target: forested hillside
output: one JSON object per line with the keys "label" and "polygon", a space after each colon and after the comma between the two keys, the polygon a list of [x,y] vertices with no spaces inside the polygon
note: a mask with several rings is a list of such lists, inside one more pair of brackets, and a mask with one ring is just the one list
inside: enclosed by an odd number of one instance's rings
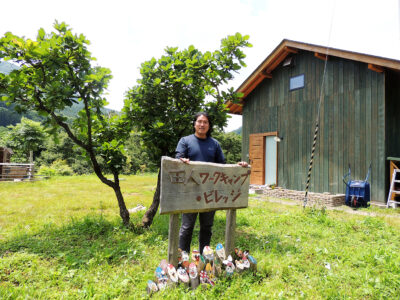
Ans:
{"label": "forested hillside", "polygon": [[237,129],[232,131],[233,132],[239,135],[243,134],[242,133],[242,126],[238,128]]}
{"label": "forested hillside", "polygon": [[[7,106],[5,102],[0,101],[0,126],[5,127],[11,125],[15,125],[21,122],[21,118],[24,117],[28,118],[28,119],[40,122],[44,119],[35,112],[29,112],[21,114],[17,113],[14,108],[16,106],[14,105]],[[63,110],[63,114],[70,119],[73,119],[83,107],[83,104],[73,104],[72,106]],[[18,69],[17,65],[4,61],[0,61],[0,72],[5,74],[9,74],[12,70]],[[104,109],[104,113],[108,113],[110,112],[115,113],[117,112],[109,109]]]}
{"label": "forested hillside", "polygon": [[[22,114],[17,113],[14,109],[14,105],[7,106],[4,102],[0,101],[0,125],[5,127],[11,125],[15,125],[21,122],[21,117],[25,117],[32,120],[40,122],[44,119],[35,112],[29,112]],[[83,104],[73,104],[72,106],[63,110],[63,114],[67,117],[72,120],[78,113],[83,107]],[[104,109],[104,113],[118,113],[115,111],[108,108]]]}
{"label": "forested hillside", "polygon": [[15,125],[20,122],[22,117],[25,117],[39,122],[43,120],[36,112],[30,112],[22,114],[18,114],[14,109],[14,105],[8,106],[3,102],[0,101],[0,126],[4,126],[5,127],[9,125]]}

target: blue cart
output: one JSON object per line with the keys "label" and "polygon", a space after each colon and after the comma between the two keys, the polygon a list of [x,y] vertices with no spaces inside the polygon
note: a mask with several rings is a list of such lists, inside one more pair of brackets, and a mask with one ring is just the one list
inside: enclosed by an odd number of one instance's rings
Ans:
{"label": "blue cart", "polygon": [[[363,207],[369,207],[370,203],[370,185],[368,181],[371,169],[371,164],[370,166],[367,175],[364,181],[358,180],[351,180],[351,170],[349,165],[349,172],[343,177],[343,181],[346,185],[345,204],[351,207],[356,207],[354,208]],[[346,181],[347,177],[349,179]]]}

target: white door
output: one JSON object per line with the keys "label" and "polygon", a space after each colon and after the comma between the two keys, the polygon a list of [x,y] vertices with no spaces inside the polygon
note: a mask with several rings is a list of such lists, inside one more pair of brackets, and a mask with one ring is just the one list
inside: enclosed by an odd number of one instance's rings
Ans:
{"label": "white door", "polygon": [[275,138],[275,136],[266,136],[265,139],[266,139],[265,156],[265,184],[268,185],[275,185],[277,182],[276,173],[277,175],[277,146]]}

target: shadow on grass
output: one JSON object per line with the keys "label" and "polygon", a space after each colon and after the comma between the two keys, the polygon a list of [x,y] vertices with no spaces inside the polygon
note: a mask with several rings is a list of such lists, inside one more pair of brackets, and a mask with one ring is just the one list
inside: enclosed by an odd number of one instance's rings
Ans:
{"label": "shadow on grass", "polygon": [[[167,252],[169,219],[168,215],[156,216],[152,225],[149,229],[131,230],[122,226],[119,218],[110,221],[101,216],[91,215],[80,219],[73,219],[68,223],[62,226],[57,226],[53,224],[47,224],[40,231],[30,234],[22,233],[0,242],[0,257],[17,252],[23,252],[35,254],[45,259],[56,259],[70,267],[82,266],[92,263],[99,263],[106,262],[110,264],[118,264],[125,260],[136,261],[140,260],[143,253],[147,253],[152,248],[159,249],[157,253]],[[282,243],[279,236],[271,234],[258,235],[239,229],[249,227],[249,222],[244,218],[237,218],[236,245],[243,250],[256,251],[274,252],[280,255],[284,255],[288,252],[295,253],[299,251],[293,243]],[[214,222],[212,244],[225,243],[225,231],[226,221],[224,215],[218,214]],[[192,238],[192,245],[196,246],[198,242],[199,227],[198,220]],[[132,216],[132,222],[138,224],[141,218],[140,214]],[[141,235],[140,240],[137,236]]]}
{"label": "shadow on grass", "polygon": [[[122,226],[120,219],[116,218],[114,221],[110,221],[100,216],[95,215],[93,216],[87,216],[82,219],[73,219],[67,224],[63,226],[58,226],[50,224],[45,225],[41,231],[31,234],[22,234],[16,235],[5,241],[0,241],[0,257],[18,252],[23,252],[35,254],[45,259],[57,259],[69,266],[81,266],[87,264],[105,262],[112,264],[118,264],[123,260],[127,259],[135,261],[141,258],[148,245],[142,240],[137,239],[138,234],[135,230],[131,230]],[[146,230],[147,241],[153,240],[162,232],[163,235],[161,239],[168,239],[168,227],[167,232],[160,230]],[[156,229],[161,226],[155,226]]]}
{"label": "shadow on grass", "polygon": [[[267,253],[271,252],[284,257],[288,252],[293,253],[298,253],[299,251],[294,242],[293,243],[287,242],[282,242],[280,237],[278,235],[265,233],[261,235],[250,233],[246,231],[246,228],[252,224],[245,218],[236,218],[236,229],[235,246],[243,250],[248,250],[252,253],[261,251]],[[217,245],[218,243],[225,244],[225,236],[226,222],[225,213],[223,214],[217,214],[214,220],[213,230],[213,234],[211,242],[213,246]],[[153,231],[157,236],[161,236],[168,244],[168,239],[169,215],[164,215],[162,216],[157,216],[149,230]],[[198,249],[199,225],[199,221],[197,218],[192,238],[192,249]],[[149,235],[146,239],[146,243],[152,244],[153,235]]]}

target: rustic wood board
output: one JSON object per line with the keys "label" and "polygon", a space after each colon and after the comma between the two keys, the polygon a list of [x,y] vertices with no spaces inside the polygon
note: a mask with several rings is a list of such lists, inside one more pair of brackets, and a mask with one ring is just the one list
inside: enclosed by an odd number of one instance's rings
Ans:
{"label": "rustic wood board", "polygon": [[248,193],[250,177],[250,168],[246,168],[233,164],[222,164],[199,162],[192,161],[188,164],[183,163],[178,159],[163,156],[161,164],[161,185],[160,208],[160,214],[167,214],[185,212],[203,212],[213,210],[218,210],[238,208],[244,208],[248,206]]}

